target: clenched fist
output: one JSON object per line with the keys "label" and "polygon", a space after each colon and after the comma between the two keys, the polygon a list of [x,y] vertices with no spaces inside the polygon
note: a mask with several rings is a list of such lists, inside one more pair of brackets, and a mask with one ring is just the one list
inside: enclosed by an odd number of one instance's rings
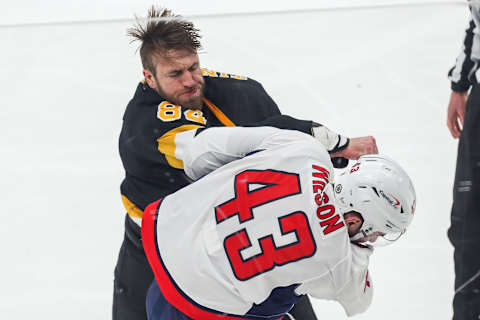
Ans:
{"label": "clenched fist", "polygon": [[367,136],[365,137],[351,138],[349,143],[347,147],[341,151],[331,154],[331,157],[342,157],[355,160],[364,155],[369,154],[378,154],[378,150],[374,136]]}

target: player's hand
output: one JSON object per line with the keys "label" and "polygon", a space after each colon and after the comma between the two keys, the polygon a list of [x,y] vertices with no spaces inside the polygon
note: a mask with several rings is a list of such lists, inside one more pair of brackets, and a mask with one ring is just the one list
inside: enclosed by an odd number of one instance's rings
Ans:
{"label": "player's hand", "polygon": [[459,138],[463,127],[464,122],[464,118],[466,107],[466,101],[468,96],[468,92],[458,92],[452,91],[448,107],[447,116],[447,126],[453,138],[455,139]]}
{"label": "player's hand", "polygon": [[359,158],[360,156],[368,154],[378,154],[378,150],[374,136],[367,136],[365,137],[351,138],[349,143],[347,147],[341,151],[335,153],[330,155],[332,158],[337,157],[342,157],[355,160]]}

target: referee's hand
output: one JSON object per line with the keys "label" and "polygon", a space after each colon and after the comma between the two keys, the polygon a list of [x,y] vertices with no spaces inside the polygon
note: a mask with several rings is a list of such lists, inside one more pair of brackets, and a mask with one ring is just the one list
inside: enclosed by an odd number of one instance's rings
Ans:
{"label": "referee's hand", "polygon": [[464,118],[466,107],[466,101],[468,97],[468,92],[460,92],[452,91],[448,107],[447,116],[447,126],[453,138],[455,139],[459,138],[463,127],[464,122]]}

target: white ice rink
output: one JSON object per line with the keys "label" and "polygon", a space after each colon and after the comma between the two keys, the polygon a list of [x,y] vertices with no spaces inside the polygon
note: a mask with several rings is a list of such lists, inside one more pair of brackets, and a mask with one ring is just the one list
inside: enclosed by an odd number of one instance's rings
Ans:
{"label": "white ice rink", "polygon": [[[121,204],[119,186],[124,175],[117,147],[124,109],[142,75],[136,47],[124,34],[132,22],[89,23],[11,26],[17,23],[133,17],[134,12],[143,17],[150,2],[99,1],[95,4],[85,1],[21,1],[0,5],[2,11],[0,25],[1,48],[0,53],[0,149],[2,174],[0,180],[1,208],[0,241],[0,319],[110,319],[114,265],[123,236],[124,209]],[[445,2],[418,6],[419,0],[408,6],[357,8],[268,14],[192,17],[202,32],[205,51],[200,57],[203,67],[248,76],[260,81],[285,113],[303,119],[313,119],[349,136],[375,135],[380,151],[398,160],[409,173],[417,189],[417,212],[411,228],[399,242],[389,247],[377,249],[371,260],[371,272],[375,285],[374,300],[369,310],[355,319],[450,319],[453,288],[453,250],[447,239],[457,144],[446,129],[446,111],[450,90],[446,74],[459,52],[467,19],[467,6]],[[178,4],[173,1],[162,2],[182,13],[194,14],[311,8],[316,7],[386,4],[386,1],[306,1],[274,2],[249,1],[232,3],[211,0]],[[313,300],[318,319],[345,319],[344,312],[337,303]]]}

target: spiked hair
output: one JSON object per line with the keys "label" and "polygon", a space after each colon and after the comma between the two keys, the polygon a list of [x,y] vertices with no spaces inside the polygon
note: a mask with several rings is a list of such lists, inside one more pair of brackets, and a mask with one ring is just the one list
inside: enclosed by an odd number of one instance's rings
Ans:
{"label": "spiked hair", "polygon": [[137,17],[137,22],[135,26],[127,30],[127,35],[133,38],[132,42],[137,41],[141,41],[140,50],[140,55],[143,67],[151,72],[155,75],[155,65],[154,60],[155,56],[164,55],[170,50],[186,50],[195,54],[201,47],[199,29],[195,28],[192,22],[184,20],[181,16],[173,14],[169,9],[163,8],[156,8],[153,6],[149,9],[147,19],[142,23]]}

